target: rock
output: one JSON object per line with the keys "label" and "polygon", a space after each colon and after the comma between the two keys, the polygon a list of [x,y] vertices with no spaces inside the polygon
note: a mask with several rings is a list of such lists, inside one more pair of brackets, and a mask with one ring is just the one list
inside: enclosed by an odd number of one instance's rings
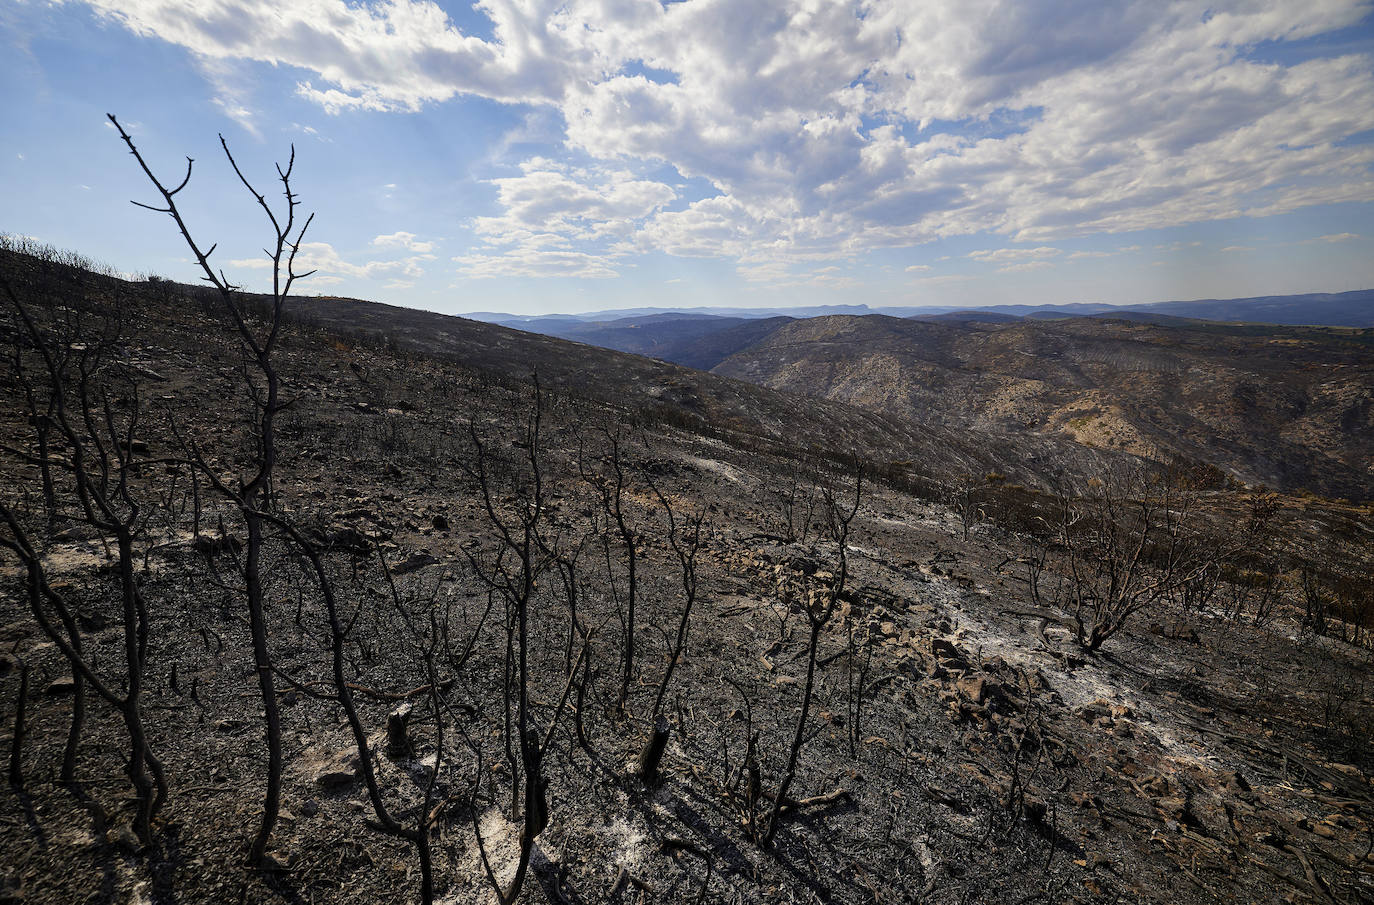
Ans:
{"label": "rock", "polygon": [[294,855],[290,855],[277,852],[264,854],[259,864],[260,869],[269,872],[279,872],[287,870],[290,863],[295,860]]}
{"label": "rock", "polygon": [[931,643],[931,651],[940,665],[946,669],[966,670],[970,664],[961,650],[952,642],[943,638],[934,638]]}
{"label": "rock", "polygon": [[957,681],[955,687],[967,699],[975,703],[983,704],[987,697],[987,682],[982,676],[964,677]]}
{"label": "rock", "polygon": [[302,817],[311,818],[317,815],[320,811],[320,807],[318,801],[313,798],[307,798],[302,804],[300,809]]}
{"label": "rock", "polygon": [[403,575],[418,571],[439,562],[437,558],[426,552],[417,552],[392,567],[392,572],[397,575]]}
{"label": "rock", "polygon": [[243,721],[238,719],[227,718],[218,720],[214,724],[215,731],[224,732],[231,732],[239,728],[243,725]]}
{"label": "rock", "polygon": [[1112,705],[1104,699],[1098,699],[1089,703],[1076,708],[1074,712],[1075,716],[1087,723],[1100,726],[1104,728],[1110,728],[1114,722],[1112,715]]}
{"label": "rock", "polygon": [[96,540],[101,536],[99,530],[88,524],[78,524],[57,532],[53,537],[54,541],[65,542]]}
{"label": "rock", "polygon": [[45,695],[56,696],[73,694],[75,690],[75,680],[70,676],[65,676],[54,680],[47,685],[44,690]]}
{"label": "rock", "polygon": [[336,752],[322,758],[317,756],[314,760],[303,765],[308,781],[323,789],[336,789],[352,784],[358,777],[359,763],[356,751],[350,748]]}
{"label": "rock", "polygon": [[450,530],[450,524],[447,518],[442,515],[435,515],[432,520],[432,526],[435,531],[446,532]]}

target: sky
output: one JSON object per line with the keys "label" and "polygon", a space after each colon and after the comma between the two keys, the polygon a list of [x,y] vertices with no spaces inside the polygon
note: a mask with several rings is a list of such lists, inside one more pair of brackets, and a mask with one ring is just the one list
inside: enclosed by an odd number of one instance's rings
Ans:
{"label": "sky", "polygon": [[0,0],[0,76],[6,88],[0,127],[0,230],[84,253],[122,272],[195,280],[198,274],[171,220],[132,205],[157,199],[104,115],[116,113],[158,173],[175,182],[194,157],[193,179],[178,198],[193,230],[231,280],[260,288],[269,274],[262,250],[272,233],[218,147],[221,133],[256,187],[279,201],[273,165],[296,153],[294,188],[315,219],[300,248],[301,265],[318,271],[296,289],[440,311],[568,312],[632,307],[1124,303],[1374,288],[1374,11],[1369,0],[490,0],[475,3],[353,0]]}

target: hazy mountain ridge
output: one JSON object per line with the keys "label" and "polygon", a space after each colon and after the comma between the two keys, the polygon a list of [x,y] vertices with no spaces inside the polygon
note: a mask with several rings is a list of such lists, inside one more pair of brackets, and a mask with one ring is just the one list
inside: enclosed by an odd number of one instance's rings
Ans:
{"label": "hazy mountain ridge", "polygon": [[[1295,325],[1344,326],[1374,326],[1374,288],[1337,293],[1319,293],[1128,304],[1120,305],[1101,302],[991,305],[968,308],[955,305],[870,307],[866,304],[764,308],[715,307],[661,308],[652,307],[543,315],[518,315],[485,311],[462,314],[466,318],[558,336],[580,324],[600,324],[604,329],[620,321],[643,322],[649,319],[720,319],[804,318],[837,315],[861,316],[870,314],[927,319],[978,320],[1000,320],[1010,317],[1054,318],[1098,315],[1135,319],[1151,314],[1176,318]],[[699,331],[705,326],[699,323],[693,328]],[[719,323],[721,330],[732,325]]]}
{"label": "hazy mountain ridge", "polygon": [[1284,327],[1262,328],[1212,324],[1168,325],[1091,318],[999,324],[916,321],[871,316],[860,318],[817,318],[785,324],[763,341],[724,360],[713,371],[769,386],[849,402],[919,423],[1067,438],[1089,446],[1127,451],[1156,460],[1174,455],[1210,462],[1249,482],[1366,498],[1374,491],[1370,464],[1374,446],[1374,331]]}

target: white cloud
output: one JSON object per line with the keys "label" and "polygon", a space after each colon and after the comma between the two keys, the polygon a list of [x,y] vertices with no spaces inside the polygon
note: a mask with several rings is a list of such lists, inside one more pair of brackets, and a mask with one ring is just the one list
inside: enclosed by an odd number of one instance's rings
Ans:
{"label": "white cloud", "polygon": [[200,55],[196,60],[197,66],[213,89],[212,102],[222,113],[256,138],[262,138],[255,121],[255,113],[249,104],[251,97],[251,77],[247,74],[246,67],[239,61],[229,57]]}
{"label": "white cloud", "polygon": [[997,263],[1017,262],[1029,259],[1042,259],[1058,256],[1062,252],[1058,248],[1046,246],[1031,248],[1005,248],[993,250],[977,250],[969,253],[968,257],[981,261]]}
{"label": "white cloud", "polygon": [[484,244],[470,254],[455,259],[463,272],[473,276],[538,275],[601,278],[616,275],[615,262],[633,251],[629,240],[642,229],[648,218],[678,197],[675,189],[665,183],[638,177],[630,171],[608,167],[578,168],[540,157],[523,162],[520,174],[489,180],[496,189],[502,215],[474,218],[471,227]]}
{"label": "white cloud", "polygon": [[334,143],[333,139],[321,133],[316,127],[296,122],[292,122],[288,129],[283,130],[290,132],[297,132],[310,137],[321,143],[330,144]]}
{"label": "white cloud", "polygon": [[1241,253],[1254,251],[1255,247],[1249,246],[1233,245],[1231,246],[1226,246],[1221,249],[1222,252],[1237,252]]}
{"label": "white cloud", "polygon": [[[1374,146],[1342,139],[1374,128],[1374,75],[1368,55],[1321,56],[1295,63],[1258,62],[1246,56],[1253,45],[1312,37],[1358,23],[1371,11],[1368,0],[840,0],[829,2],[706,0],[667,4],[652,0],[483,0],[476,7],[492,21],[491,40],[463,33],[429,0],[186,3],[182,0],[89,0],[105,15],[135,32],[183,45],[211,66],[252,60],[302,71],[298,93],[327,110],[412,111],[466,94],[531,108],[501,153],[534,138],[580,156],[580,170],[539,158],[526,161],[519,174],[493,179],[500,213],[473,222],[485,245],[463,259],[467,273],[530,272],[606,276],[628,255],[649,251],[735,259],[748,277],[984,231],[1028,243],[1291,211],[1314,204],[1374,200]],[[695,177],[714,187],[717,195],[684,204],[674,186]],[[985,260],[1006,269],[1048,266],[1048,257]],[[664,181],[644,175],[666,164],[677,172]],[[631,74],[636,63],[668,77]],[[227,104],[236,95],[220,84],[215,95]]]}
{"label": "white cloud", "polygon": [[[424,262],[435,260],[434,254],[420,253],[397,259],[373,260],[357,263],[345,259],[331,244],[323,242],[306,242],[301,245],[296,257],[294,268],[298,273],[317,271],[309,279],[316,283],[337,283],[347,278],[362,279],[373,279],[385,277],[417,279],[424,274]],[[269,269],[273,264],[267,257],[230,260],[231,267],[246,269]]]}
{"label": "white cloud", "polygon": [[929,265],[910,265],[905,268],[905,273],[922,273],[930,271],[933,268]]}
{"label": "white cloud", "polygon": [[400,248],[420,254],[428,254],[434,251],[435,243],[430,241],[418,241],[414,233],[402,231],[387,235],[378,235],[371,240],[371,245],[383,248]]}
{"label": "white cloud", "polygon": [[627,234],[631,225],[658,210],[676,198],[677,192],[666,184],[637,177],[628,171],[573,168],[541,157],[523,163],[521,175],[489,180],[497,188],[499,205],[505,212],[501,217],[479,217],[474,222],[474,230],[490,242],[499,245],[524,240],[534,233],[551,233],[567,239],[594,239]]}
{"label": "white cloud", "polygon": [[1317,238],[1317,241],[1332,243],[1339,243],[1353,240],[1361,238],[1359,234],[1347,232],[1324,235]]}
{"label": "white cloud", "polygon": [[969,253],[968,257],[980,262],[994,264],[999,272],[1029,271],[1048,268],[1054,265],[1049,259],[1059,256],[1062,252],[1059,248],[1048,246],[1031,248],[1005,248],[993,250],[979,250]]}
{"label": "white cloud", "polygon": [[566,250],[558,250],[536,245],[521,245],[499,254],[478,253],[455,258],[461,274],[474,278],[527,277],[612,278],[619,275],[601,256]]}

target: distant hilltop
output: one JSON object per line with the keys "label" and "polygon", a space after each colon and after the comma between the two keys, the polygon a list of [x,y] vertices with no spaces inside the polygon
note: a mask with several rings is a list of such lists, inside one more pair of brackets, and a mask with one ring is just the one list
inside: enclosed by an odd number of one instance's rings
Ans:
{"label": "distant hilltop", "polygon": [[997,321],[1018,318],[1050,318],[1082,316],[1108,316],[1136,320],[1154,320],[1158,317],[1287,325],[1374,327],[1374,288],[1337,293],[1316,293],[1117,305],[1105,303],[1076,303],[1033,305],[1014,304],[977,307],[939,306],[873,307],[864,304],[769,308],[715,307],[710,306],[669,308],[646,307],[576,313],[527,316],[496,312],[471,312],[462,317],[542,332],[556,324],[602,323],[631,318],[726,318],[757,319],[778,317],[805,318],[824,316],[881,314],[894,317]]}

